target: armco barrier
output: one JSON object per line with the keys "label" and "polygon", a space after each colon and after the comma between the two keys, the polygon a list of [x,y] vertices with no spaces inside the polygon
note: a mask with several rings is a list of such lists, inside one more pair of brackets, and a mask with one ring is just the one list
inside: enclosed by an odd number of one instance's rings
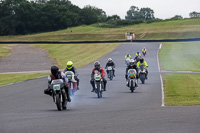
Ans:
{"label": "armco barrier", "polygon": [[[109,41],[80,41],[68,42],[64,42],[50,41],[46,41],[26,42],[21,41],[11,42],[0,42],[0,44],[74,44],[89,43],[122,43],[131,42],[128,40],[113,40]],[[133,40],[133,42],[178,42],[193,41],[200,41],[200,38],[192,38],[190,39],[171,39],[155,40]]]}

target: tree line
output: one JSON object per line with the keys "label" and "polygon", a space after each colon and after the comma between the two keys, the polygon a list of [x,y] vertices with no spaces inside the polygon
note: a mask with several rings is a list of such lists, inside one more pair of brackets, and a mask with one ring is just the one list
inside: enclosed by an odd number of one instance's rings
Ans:
{"label": "tree line", "polygon": [[[131,6],[126,15],[125,20],[123,20],[117,15],[107,16],[105,11],[96,7],[88,5],[81,9],[77,6],[72,4],[69,0],[11,0],[0,0],[0,35],[14,35],[35,33],[53,31],[64,29],[75,26],[84,25],[96,24],[96,26],[109,28],[114,27],[137,24],[145,22],[153,22],[159,20],[154,17],[154,11],[149,8],[143,8],[139,9],[139,8],[135,6]],[[199,17],[199,13],[195,12],[190,14],[190,17]],[[181,15],[177,15],[171,19],[182,19]]]}
{"label": "tree line", "polygon": [[81,9],[77,6],[72,4],[70,1],[66,0],[48,0],[50,1],[44,0],[31,1],[23,0],[1,0],[0,3],[0,35],[5,35],[26,34],[31,33],[42,32],[53,31],[61,29],[65,29],[72,26],[76,26],[84,24],[89,25],[98,22],[103,22],[105,21],[107,17],[105,12],[101,9],[94,7],[90,6],[86,6],[82,9]]}

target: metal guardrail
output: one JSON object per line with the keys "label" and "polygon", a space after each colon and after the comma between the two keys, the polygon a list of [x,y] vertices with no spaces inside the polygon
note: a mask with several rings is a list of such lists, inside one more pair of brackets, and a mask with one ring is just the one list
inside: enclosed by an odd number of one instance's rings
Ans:
{"label": "metal guardrail", "polygon": [[[65,42],[49,41],[44,41],[28,42],[23,41],[9,42],[0,42],[0,44],[75,44],[90,43],[122,43],[131,42],[128,40],[113,40],[109,41],[79,41],[69,42]],[[155,40],[133,40],[133,42],[175,42],[190,41],[200,41],[200,38],[192,38],[190,39],[171,39]]]}

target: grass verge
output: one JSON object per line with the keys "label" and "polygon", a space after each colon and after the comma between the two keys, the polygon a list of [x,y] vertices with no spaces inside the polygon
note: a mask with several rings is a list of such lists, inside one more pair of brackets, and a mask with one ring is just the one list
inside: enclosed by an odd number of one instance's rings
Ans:
{"label": "grass verge", "polygon": [[[125,40],[125,33],[128,32],[134,32],[137,40],[149,40],[170,39],[175,39],[196,38],[200,38],[200,19],[198,18],[196,19],[189,19],[177,20],[160,22],[156,22],[148,24],[146,23],[134,25],[126,26],[119,28],[101,28],[97,27],[94,25],[82,26],[74,27],[63,30],[52,32],[41,33],[28,35],[8,36],[0,36],[0,40],[3,42],[14,41],[24,41],[28,42],[37,41],[58,41],[62,42],[79,41],[97,41],[118,40]],[[140,37],[144,33],[146,33],[145,36]]]}
{"label": "grass verge", "polygon": [[200,71],[200,51],[199,53],[200,47],[200,41],[195,41],[197,42],[177,42],[163,43],[163,46],[159,54],[160,59],[161,67],[163,70],[174,71]]}
{"label": "grass verge", "polygon": [[49,57],[55,59],[60,68],[64,69],[66,66],[67,61],[71,60],[74,64],[74,66],[78,68],[82,67],[99,59],[99,58],[115,49],[115,48],[119,46],[119,44],[110,44],[103,43],[105,44],[36,44],[34,45],[49,51]]}
{"label": "grass verge", "polygon": [[171,74],[167,75],[161,75],[163,76],[164,84],[165,102],[165,105],[168,106],[185,106],[200,105],[200,87],[199,89],[200,83],[200,78],[199,74]]}
{"label": "grass verge", "polygon": [[8,50],[10,49],[6,48],[7,44],[0,44],[0,58],[1,58],[8,55],[10,51]]}
{"label": "grass verge", "polygon": [[39,77],[46,76],[50,73],[46,74],[48,73],[33,73],[35,74],[31,73],[23,73],[21,74],[0,74],[0,86],[12,83],[26,80],[31,79],[37,78]]}

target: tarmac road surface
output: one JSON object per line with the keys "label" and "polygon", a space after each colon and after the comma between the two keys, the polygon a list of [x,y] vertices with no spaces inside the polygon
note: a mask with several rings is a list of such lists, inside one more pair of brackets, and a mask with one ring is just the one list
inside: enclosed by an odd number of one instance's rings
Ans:
{"label": "tarmac road surface", "polygon": [[[103,99],[98,99],[95,93],[90,92],[92,89],[90,83],[90,75],[94,64],[91,64],[78,70],[79,71],[80,85],[80,90],[77,91],[66,111],[57,111],[56,106],[52,101],[51,97],[43,94],[43,89],[47,88],[47,77],[30,80],[6,86],[0,87],[0,133],[61,133],[140,133],[198,133],[200,129],[199,125],[200,121],[200,107],[197,106],[193,107],[186,106],[176,107],[162,107],[162,95],[160,75],[157,59],[157,52],[159,48],[159,43],[129,43],[125,44],[122,44],[116,49],[100,59],[101,65],[104,68],[108,58],[111,57],[116,65],[116,77],[111,81],[107,80],[107,91],[103,93]],[[124,56],[127,54],[134,56],[137,51],[141,52],[141,49],[145,46],[147,49],[147,54],[145,58],[149,66],[149,72],[148,79],[144,85],[139,80],[139,86],[135,91],[135,93],[131,93],[128,87],[126,87],[125,77],[125,69]]]}

